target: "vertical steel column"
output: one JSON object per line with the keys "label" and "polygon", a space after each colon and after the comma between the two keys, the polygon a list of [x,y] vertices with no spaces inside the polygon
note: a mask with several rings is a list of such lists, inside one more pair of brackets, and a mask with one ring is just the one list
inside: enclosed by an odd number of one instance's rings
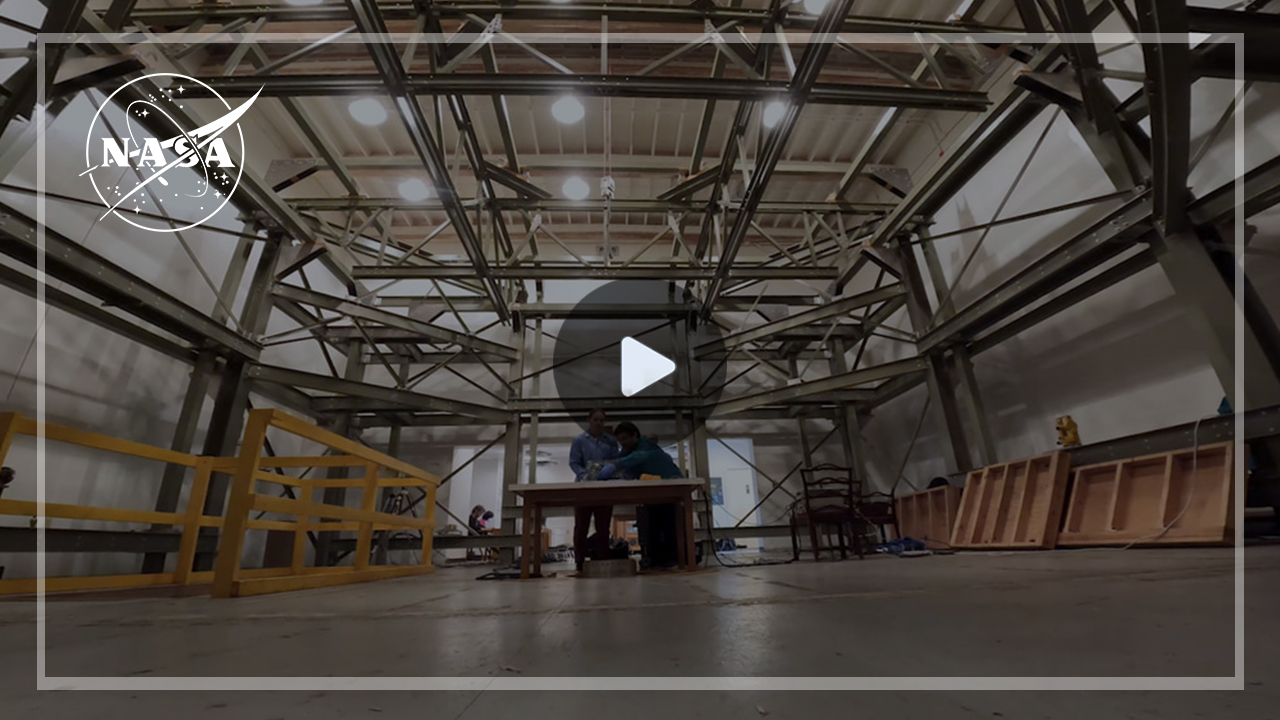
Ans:
{"label": "vertical steel column", "polygon": [[964,345],[958,344],[953,349],[953,363],[959,385],[964,394],[969,415],[967,428],[972,429],[974,436],[977,465],[983,468],[997,463],[997,456],[986,412],[974,371],[970,352]]}
{"label": "vertical steel column", "polygon": [[[971,469],[972,465],[959,413],[941,351],[936,351],[926,355],[926,379],[930,395],[935,401],[935,423],[948,444],[949,470],[954,473]],[[908,313],[914,330],[917,334],[925,332],[929,326],[931,312],[917,261],[912,246],[899,240],[896,244],[902,266],[902,281],[906,288]]]}
{"label": "vertical steel column", "polygon": [[[520,533],[522,529],[518,526],[517,507],[517,497],[511,488],[520,481],[521,425],[523,420],[517,411],[507,423],[505,434],[502,505],[503,509],[502,522],[503,535],[515,535]],[[523,327],[523,323],[513,323],[511,345],[520,349],[519,358],[509,364],[509,400],[518,400],[522,394],[523,385],[520,379],[524,374],[525,357],[527,350]],[[499,549],[499,561],[507,566],[516,562],[515,548],[509,547]]]}
{"label": "vertical steel column", "polygon": [[[1236,299],[1196,235],[1189,230],[1153,239],[1151,246],[1159,264],[1201,341],[1200,346],[1219,379],[1226,395],[1233,396],[1235,387],[1235,325]],[[1245,390],[1245,407],[1236,409],[1243,411],[1280,404],[1280,383],[1252,327],[1246,322],[1244,329],[1244,355],[1242,364],[1246,371]]]}
{"label": "vertical steel column", "polygon": [[[249,400],[249,389],[246,376],[250,362],[241,357],[229,357],[226,361],[220,377],[212,414],[201,455],[217,457],[227,457],[235,455],[244,426]],[[261,337],[265,331],[271,310],[270,294],[283,237],[279,231],[272,231],[261,245],[261,251],[241,313],[240,324],[246,334],[255,339]],[[223,473],[213,473],[205,502],[204,514],[218,516],[223,514],[230,477]],[[194,570],[211,571],[215,553],[196,553]],[[202,528],[200,533],[216,535],[218,530],[211,528]]]}
{"label": "vertical steel column", "polygon": [[[393,424],[389,429],[386,453],[393,457],[399,457],[402,438],[403,425]],[[391,531],[379,531],[378,535],[379,541],[376,549],[375,564],[384,565],[388,564],[388,559]],[[382,489],[379,495],[378,511],[383,511],[388,508],[389,502],[395,494],[395,488],[388,487]],[[411,365],[409,360],[401,361],[397,382],[398,387],[404,387],[410,374]]]}
{"label": "vertical steel column", "polygon": [[[212,350],[201,350],[191,371],[187,390],[176,425],[170,449],[181,453],[191,453],[205,398],[211,385],[218,358]],[[157,512],[176,513],[187,470],[185,466],[171,463],[166,465],[154,508]],[[142,564],[142,573],[162,573],[164,569],[167,553],[145,553]],[[153,525],[150,530],[159,531],[171,530],[171,525]]]}
{"label": "vertical steel column", "polygon": [[[540,317],[534,321],[533,356],[529,371],[532,376],[530,380],[530,396],[536,398],[541,397],[541,375],[536,373],[541,372],[543,359],[543,319]],[[529,461],[527,477],[527,482],[531,484],[536,483],[539,424],[539,414],[536,410],[530,413],[529,432]]]}
{"label": "vertical steel column", "polygon": [[937,322],[942,322],[955,314],[954,301],[949,295],[946,275],[934,244],[930,239],[930,234],[926,228],[922,227],[917,230],[917,235],[921,241],[920,247],[926,263],[928,274],[934,288],[936,297],[945,300],[936,311]]}
{"label": "vertical steel column", "polygon": [[[862,480],[869,485],[870,478],[867,472],[867,454],[861,432],[861,424],[856,405],[852,403],[838,403],[836,422],[842,427],[841,437],[847,465],[854,470],[855,477]],[[830,366],[831,375],[842,374],[849,371],[847,356],[850,347],[845,339],[836,339],[833,344]]]}
{"label": "vertical steel column", "polygon": [[[364,358],[365,343],[361,340],[352,340],[347,343],[344,379],[349,381],[360,382],[364,380],[366,365]],[[340,536],[338,531],[317,532],[315,559],[316,566],[329,566],[332,560],[332,542]],[[324,488],[322,498],[324,504],[342,506],[346,503],[347,488],[342,487]],[[348,437],[352,434],[350,413],[343,413],[336,416],[328,429],[337,434]],[[328,469],[327,475],[328,479],[344,479],[349,477],[350,467],[337,467]],[[377,352],[376,348],[369,347],[369,352]]]}

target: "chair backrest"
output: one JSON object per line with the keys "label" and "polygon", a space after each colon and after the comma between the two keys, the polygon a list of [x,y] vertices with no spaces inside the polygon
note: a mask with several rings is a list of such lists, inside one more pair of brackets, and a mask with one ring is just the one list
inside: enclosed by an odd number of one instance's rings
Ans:
{"label": "chair backrest", "polygon": [[803,490],[803,504],[806,514],[847,512],[852,515],[861,491],[861,483],[853,478],[853,469],[840,467],[830,464],[823,464],[810,468],[801,468],[801,475]]}

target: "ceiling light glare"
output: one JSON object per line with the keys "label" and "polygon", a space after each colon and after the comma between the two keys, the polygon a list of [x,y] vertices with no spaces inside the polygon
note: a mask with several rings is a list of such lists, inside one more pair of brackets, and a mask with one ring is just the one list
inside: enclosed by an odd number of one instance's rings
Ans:
{"label": "ceiling light glare", "polygon": [[813,15],[820,15],[827,6],[830,0],[803,0],[803,6],[805,11]]}
{"label": "ceiling light glare", "polygon": [[412,178],[400,183],[398,189],[402,198],[410,202],[422,202],[431,196],[431,189],[422,179]]}
{"label": "ceiling light glare", "polygon": [[582,103],[577,98],[570,96],[565,96],[557,100],[552,106],[552,113],[554,118],[559,122],[563,124],[573,124],[579,122],[585,116],[585,109]]}
{"label": "ceiling light glare", "polygon": [[779,101],[772,101],[763,108],[762,115],[762,122],[765,127],[770,128],[775,127],[785,114],[787,109],[786,103]]}
{"label": "ceiling light glare", "polygon": [[285,0],[286,4],[294,6],[312,6],[321,4],[325,0]]}
{"label": "ceiling light glare", "polygon": [[381,101],[373,98],[362,98],[349,103],[349,114],[358,122],[367,126],[378,126],[387,120],[388,113]]}
{"label": "ceiling light glare", "polygon": [[574,176],[566,180],[562,187],[562,192],[567,199],[576,201],[586,199],[590,193],[590,187],[586,181],[580,177]]}

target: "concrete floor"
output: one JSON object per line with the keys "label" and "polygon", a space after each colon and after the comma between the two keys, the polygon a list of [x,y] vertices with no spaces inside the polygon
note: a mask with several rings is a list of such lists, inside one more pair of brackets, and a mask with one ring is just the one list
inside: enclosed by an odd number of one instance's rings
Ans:
{"label": "concrete floor", "polygon": [[[47,661],[50,676],[464,676],[474,678],[552,676],[1220,676],[1233,674],[1233,552],[1217,548],[954,555],[915,559],[877,558],[619,579],[476,582],[477,568],[451,568],[426,577],[230,601],[207,598],[49,601]],[[431,692],[35,692],[34,687],[34,608],[32,602],[0,602],[0,691],[5,717],[148,718],[177,716],[235,720],[385,716],[425,718],[753,718],[872,717],[895,718],[1280,718],[1279,651],[1280,546],[1246,551],[1246,690],[1242,692],[859,692],[726,692],[678,693],[445,691]]]}

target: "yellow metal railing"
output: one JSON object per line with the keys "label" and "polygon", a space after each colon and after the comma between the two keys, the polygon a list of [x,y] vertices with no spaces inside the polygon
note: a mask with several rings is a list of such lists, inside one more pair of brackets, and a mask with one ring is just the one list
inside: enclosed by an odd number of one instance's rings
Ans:
{"label": "yellow metal railing", "polygon": [[[227,466],[221,459],[197,456],[49,423],[40,423],[16,413],[2,413],[0,417],[0,462],[5,458],[15,435],[39,435],[51,441],[194,468],[195,476],[187,507],[183,512],[163,512],[53,503],[45,503],[42,514],[36,502],[0,498],[0,514],[43,520],[53,519],[170,525],[182,527],[176,572],[130,575],[59,577],[45,577],[45,592],[56,592],[182,584],[198,580],[191,572],[200,527],[221,527],[223,518],[204,516],[202,511],[213,469]],[[0,580],[0,595],[33,593],[37,591],[37,578]]]}
{"label": "yellow metal railing", "polygon": [[[35,519],[47,524],[51,519],[168,525],[182,528],[175,572],[169,573],[45,578],[45,592],[81,591],[211,582],[214,597],[229,597],[318,587],[432,572],[431,555],[433,516],[438,478],[409,464],[275,410],[252,410],[239,457],[229,458],[202,457],[48,423],[41,424],[15,413],[0,413],[0,463],[5,458],[15,435],[42,435],[46,440],[193,468],[195,478],[185,506],[175,513],[44,502],[42,513],[36,502],[0,498],[0,514]],[[294,532],[292,565],[281,568],[240,568],[246,534],[257,529]],[[423,538],[421,562],[417,565],[368,567],[374,531],[399,529],[421,530]],[[356,531],[357,541],[354,566],[304,568],[307,533],[311,531]],[[427,494],[423,519],[374,512],[379,487],[422,487]],[[273,427],[323,445],[339,454],[292,457],[263,457],[267,428]],[[225,518],[202,514],[213,472],[234,474]],[[215,571],[192,572],[201,527],[222,528]],[[362,490],[360,509],[311,502],[313,489],[348,486]],[[286,468],[361,467],[364,475],[360,478],[309,480],[274,472]],[[36,578],[0,580],[0,595],[34,593],[38,590]],[[301,498],[291,499],[254,493],[257,480],[292,487]],[[293,521],[250,518],[253,512],[293,515]],[[383,470],[394,472],[394,476],[382,477]]]}
{"label": "yellow metal railing", "polygon": [[[213,578],[213,597],[231,597],[305,589],[433,572],[431,560],[433,517],[438,477],[347,438],[319,428],[277,410],[263,409],[250,412],[240,453],[234,461],[234,475]],[[291,567],[256,570],[241,568],[246,532],[262,524],[250,517],[255,511],[295,516],[294,522],[273,522],[273,528],[295,532]],[[356,530],[357,536],[352,566],[304,568],[307,532],[312,531]],[[421,530],[423,538],[420,564],[369,567],[374,531],[395,529]],[[322,445],[340,454],[315,457],[262,457],[267,429],[273,427]],[[383,487],[422,487],[427,494],[425,516],[418,518],[375,511],[379,488]],[[307,480],[283,475],[268,469],[321,466],[364,468],[362,478]],[[333,487],[359,488],[361,492],[361,505],[358,509],[310,501],[314,490]],[[260,494],[253,491],[258,481],[292,486],[301,490],[297,499]],[[382,477],[384,469],[398,474],[392,477]]]}

